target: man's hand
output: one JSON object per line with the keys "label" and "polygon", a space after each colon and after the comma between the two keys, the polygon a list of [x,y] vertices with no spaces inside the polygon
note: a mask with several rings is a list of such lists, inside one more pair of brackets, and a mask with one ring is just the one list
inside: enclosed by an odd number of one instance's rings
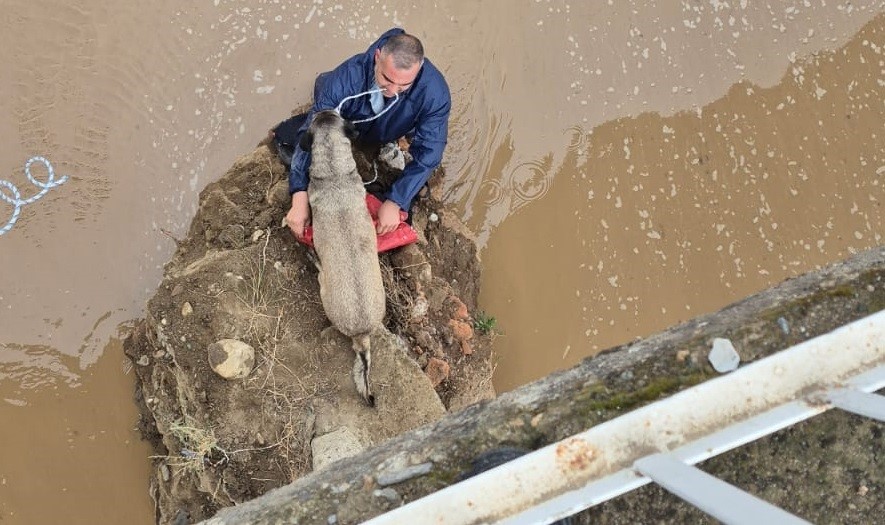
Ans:
{"label": "man's hand", "polygon": [[391,200],[386,200],[381,206],[378,212],[378,222],[376,231],[378,235],[382,235],[394,231],[400,223],[400,206]]}
{"label": "man's hand", "polygon": [[310,222],[310,210],[309,206],[308,195],[306,191],[301,191],[292,194],[292,204],[290,209],[286,216],[286,223],[299,241],[304,241],[304,229]]}

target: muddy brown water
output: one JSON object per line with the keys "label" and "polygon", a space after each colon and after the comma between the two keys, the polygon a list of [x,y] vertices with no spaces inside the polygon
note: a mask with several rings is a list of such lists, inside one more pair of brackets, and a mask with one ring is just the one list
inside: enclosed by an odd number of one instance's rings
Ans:
{"label": "muddy brown water", "polygon": [[[423,39],[431,59],[444,71],[454,93],[445,198],[479,238],[484,268],[480,305],[498,320],[496,387],[507,390],[597,352],[715,309],[788,277],[881,243],[885,138],[883,132],[885,3],[872,1],[696,2],[436,2],[432,8],[399,1],[205,2],[189,7],[173,1],[104,3],[91,0],[5,0],[0,8],[0,178],[14,183],[26,198],[38,191],[24,178],[23,163],[33,155],[45,155],[68,181],[21,210],[21,217],[0,242],[0,519],[5,523],[152,523],[147,487],[150,452],[134,432],[133,375],[127,373],[119,342],[154,290],[174,246],[169,236],[184,235],[201,188],[216,178],[293,107],[309,99],[313,76],[361,49],[391,25],[402,24]],[[0,223],[10,219],[13,207],[0,202]]]}

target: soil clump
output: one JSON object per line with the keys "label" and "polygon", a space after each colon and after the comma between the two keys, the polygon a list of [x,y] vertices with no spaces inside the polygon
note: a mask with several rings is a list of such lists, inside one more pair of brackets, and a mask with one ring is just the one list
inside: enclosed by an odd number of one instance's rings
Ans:
{"label": "soil clump", "polygon": [[[138,376],[136,398],[141,408],[140,430],[156,446],[155,472],[150,484],[159,523],[191,523],[210,517],[220,508],[242,503],[401,433],[441,418],[445,413],[492,396],[490,337],[473,329],[479,274],[476,245],[460,223],[443,209],[434,186],[443,174],[438,169],[413,210],[412,222],[420,241],[380,255],[387,300],[386,329],[371,338],[376,408],[365,407],[349,374],[354,357],[350,341],[330,326],[320,303],[316,269],[305,246],[298,244],[282,220],[288,210],[287,170],[271,145],[263,145],[238,159],[227,174],[201,191],[199,209],[185,238],[180,240],[159,287],[124,346]],[[254,350],[254,367],[245,378],[224,379],[212,370],[224,360],[218,341],[237,340]],[[367,189],[380,190],[397,175],[397,170],[375,160],[378,151],[354,151],[364,181],[378,177]]]}

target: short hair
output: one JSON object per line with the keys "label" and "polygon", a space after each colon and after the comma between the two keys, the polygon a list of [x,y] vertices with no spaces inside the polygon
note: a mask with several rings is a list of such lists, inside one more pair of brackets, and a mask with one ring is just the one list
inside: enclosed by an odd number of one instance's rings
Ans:
{"label": "short hair", "polygon": [[390,37],[380,48],[383,55],[392,55],[394,59],[394,66],[398,69],[406,69],[410,68],[417,63],[423,62],[424,56],[424,50],[421,41],[415,36],[404,33]]}

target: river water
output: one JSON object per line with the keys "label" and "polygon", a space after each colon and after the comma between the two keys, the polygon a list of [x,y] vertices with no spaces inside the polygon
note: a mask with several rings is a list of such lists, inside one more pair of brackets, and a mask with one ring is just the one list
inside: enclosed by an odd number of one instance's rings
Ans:
{"label": "river water", "polygon": [[[0,520],[6,523],[152,523],[147,487],[150,449],[136,437],[133,384],[120,342],[154,290],[175,245],[169,237],[183,235],[195,210],[198,193],[262,138],[268,128],[309,99],[314,76],[364,48],[388,27],[401,24],[423,40],[429,56],[448,78],[454,99],[443,194],[451,207],[479,238],[484,270],[480,305],[498,321],[496,387],[510,389],[603,350],[723,306],[777,282],[882,243],[885,98],[885,1],[676,2],[442,1],[423,6],[403,1],[232,1],[108,3],[91,0],[3,0],[0,4],[0,178],[15,185],[25,199],[38,191],[24,175],[25,161],[44,155],[66,181],[27,206],[0,243]],[[13,207],[0,201],[0,228],[12,217]],[[47,172],[36,164],[32,174],[43,182]]]}

